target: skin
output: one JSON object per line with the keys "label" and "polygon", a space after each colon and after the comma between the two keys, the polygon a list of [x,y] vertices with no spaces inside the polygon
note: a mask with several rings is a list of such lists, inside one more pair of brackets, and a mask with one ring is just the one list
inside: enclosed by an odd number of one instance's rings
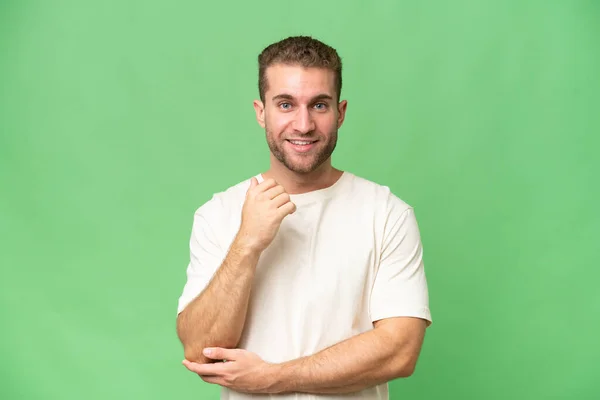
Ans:
{"label": "skin", "polygon": [[[264,95],[266,101],[254,100],[257,123],[265,129],[267,142],[271,151],[270,160],[270,169],[262,175],[266,178],[273,178],[284,187],[289,194],[303,193],[327,187],[336,182],[343,173],[332,167],[331,156],[337,143],[338,131],[344,121],[348,101],[337,101],[334,72],[329,70],[277,64],[268,68],[266,72],[268,87]],[[296,152],[288,141],[292,139],[317,141],[308,152]]]}
{"label": "skin", "polygon": [[[228,255],[211,283],[178,317],[178,331],[185,350],[184,366],[201,377],[204,381],[248,393],[284,393],[301,392],[319,394],[350,393],[398,378],[410,376],[414,371],[424,339],[426,320],[407,317],[391,318],[375,321],[372,330],[350,338],[310,356],[278,364],[268,363],[252,352],[237,348],[246,314],[249,292],[259,255],[272,241],[283,218],[296,210],[288,195],[327,188],[338,180],[343,172],[332,167],[331,156],[337,143],[337,133],[345,118],[347,102],[336,99],[334,73],[330,70],[289,65],[273,65],[267,69],[268,88],[265,93],[265,101],[255,100],[254,107],[258,124],[265,129],[267,142],[271,151],[270,169],[263,174],[265,181],[258,185],[254,177],[244,205],[241,228]],[[310,148],[299,151],[288,141],[298,139],[314,142]],[[213,304],[219,304],[218,310],[214,310]],[[223,293],[237,293],[234,297]]]}
{"label": "skin", "polygon": [[[177,333],[184,347],[184,355],[187,360],[204,363],[212,361],[201,353],[205,346],[220,346],[228,348],[236,347],[240,339],[246,316],[250,292],[256,268],[260,255],[275,236],[284,217],[295,211],[295,206],[282,186],[277,184],[274,179],[266,179],[260,184],[253,178],[243,206],[241,226],[223,262],[205,289],[177,316]],[[216,303],[220,307],[213,307]]]}

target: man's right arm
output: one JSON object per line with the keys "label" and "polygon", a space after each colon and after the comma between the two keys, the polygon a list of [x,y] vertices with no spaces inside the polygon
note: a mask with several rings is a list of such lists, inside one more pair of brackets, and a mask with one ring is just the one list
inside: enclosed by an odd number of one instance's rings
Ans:
{"label": "man's right arm", "polygon": [[177,333],[184,347],[184,355],[187,360],[203,363],[208,363],[213,361],[203,356],[202,352],[205,347],[215,347],[235,348],[239,342],[246,318],[249,298],[256,267],[261,252],[244,243],[242,238],[236,237],[224,261],[202,293],[186,306],[177,319]]}
{"label": "man's right arm", "polygon": [[224,260],[202,292],[181,311],[177,319],[177,333],[184,347],[184,355],[187,360],[200,363],[214,362],[202,354],[204,348],[211,347],[236,348],[240,339],[246,318],[250,294],[256,269],[260,255],[273,240],[283,219],[296,209],[283,187],[271,179],[258,184],[256,178],[252,178],[242,210],[242,219],[240,228]]}

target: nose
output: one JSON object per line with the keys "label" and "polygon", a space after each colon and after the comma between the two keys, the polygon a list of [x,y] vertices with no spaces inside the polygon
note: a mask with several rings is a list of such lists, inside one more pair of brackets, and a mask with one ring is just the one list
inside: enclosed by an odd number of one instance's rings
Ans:
{"label": "nose", "polygon": [[315,124],[311,114],[306,107],[300,107],[298,110],[293,122],[293,127],[296,132],[304,134],[311,132],[315,129]]}

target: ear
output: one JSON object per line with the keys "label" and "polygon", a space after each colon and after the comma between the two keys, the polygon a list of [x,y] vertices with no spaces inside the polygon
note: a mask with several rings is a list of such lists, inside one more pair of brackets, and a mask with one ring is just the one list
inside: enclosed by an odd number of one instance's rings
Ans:
{"label": "ear", "polygon": [[345,99],[338,104],[338,129],[341,127],[344,121],[347,107],[347,102]]}
{"label": "ear", "polygon": [[264,104],[259,100],[255,100],[253,103],[254,108],[256,113],[256,117],[257,121],[262,128],[265,128],[264,108]]}

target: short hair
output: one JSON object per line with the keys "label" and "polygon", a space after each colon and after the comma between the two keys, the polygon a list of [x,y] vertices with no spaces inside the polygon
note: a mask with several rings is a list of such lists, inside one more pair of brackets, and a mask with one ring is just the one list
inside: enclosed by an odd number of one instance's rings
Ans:
{"label": "short hair", "polygon": [[335,86],[338,102],[340,98],[342,83],[342,62],[336,50],[332,47],[320,41],[309,36],[292,36],[270,45],[263,50],[258,56],[259,72],[259,79],[258,83],[260,99],[264,102],[264,96],[268,86],[266,75],[267,67],[277,64],[294,65],[298,65],[306,68],[311,67],[324,68],[333,71],[335,75]]}

